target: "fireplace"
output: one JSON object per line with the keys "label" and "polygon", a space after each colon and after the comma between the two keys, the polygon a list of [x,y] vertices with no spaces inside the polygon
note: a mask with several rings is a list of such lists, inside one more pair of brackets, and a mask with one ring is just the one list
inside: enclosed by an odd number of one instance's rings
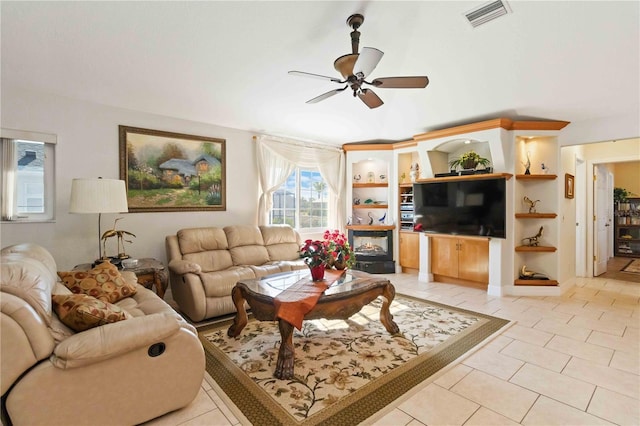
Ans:
{"label": "fireplace", "polygon": [[393,234],[392,230],[348,230],[348,237],[349,243],[354,252],[356,260],[354,267],[355,269],[371,273],[395,273],[395,263],[393,259]]}

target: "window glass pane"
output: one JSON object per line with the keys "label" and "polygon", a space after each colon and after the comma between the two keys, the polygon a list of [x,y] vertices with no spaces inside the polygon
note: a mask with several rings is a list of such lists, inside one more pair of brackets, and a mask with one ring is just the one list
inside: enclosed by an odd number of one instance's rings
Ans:
{"label": "window glass pane", "polygon": [[[317,170],[305,170],[297,169],[273,195],[273,207],[271,213],[271,224],[286,223],[297,229],[326,228],[328,224],[328,192],[326,184]],[[296,224],[296,215],[299,219]]]}
{"label": "window glass pane", "polygon": [[17,155],[17,169],[16,178],[17,200],[16,206],[18,214],[31,213],[44,213],[44,164],[45,160],[44,149],[44,143],[23,141],[18,141],[16,145]]}
{"label": "window glass pane", "polygon": [[[15,221],[34,222],[54,220],[55,214],[55,136],[42,134],[44,138],[53,142],[4,138],[0,138],[0,164],[2,164],[2,173],[0,173],[0,214],[1,220],[11,222]],[[15,133],[20,131],[8,131]]]}

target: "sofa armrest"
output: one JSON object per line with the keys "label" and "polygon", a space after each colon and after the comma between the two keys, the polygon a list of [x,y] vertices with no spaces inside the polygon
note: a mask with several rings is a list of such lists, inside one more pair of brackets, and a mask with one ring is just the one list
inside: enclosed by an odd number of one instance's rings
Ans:
{"label": "sofa armrest", "polygon": [[195,263],[179,259],[175,259],[170,261],[168,266],[170,271],[178,275],[183,275],[189,273],[199,274],[201,271],[201,266]]}
{"label": "sofa armrest", "polygon": [[179,322],[174,316],[157,313],[101,326],[73,335],[61,342],[55,349],[50,359],[55,366],[62,369],[74,368],[96,363],[115,357],[141,347],[149,346],[159,342],[176,333],[181,327]]}

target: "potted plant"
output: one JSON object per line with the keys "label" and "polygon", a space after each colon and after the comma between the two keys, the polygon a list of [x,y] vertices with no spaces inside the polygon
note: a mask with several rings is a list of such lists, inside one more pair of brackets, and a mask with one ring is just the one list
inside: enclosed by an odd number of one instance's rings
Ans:
{"label": "potted plant", "polygon": [[470,169],[475,169],[479,165],[486,167],[490,165],[490,161],[487,159],[482,157],[474,151],[468,151],[458,158],[450,161],[449,164],[451,170],[454,170],[460,167],[465,170]]}
{"label": "potted plant", "polygon": [[330,255],[333,257],[333,265],[337,269],[345,269],[353,266],[355,262],[355,256],[344,234],[337,230],[332,231],[326,230],[323,236]]}
{"label": "potted plant", "polygon": [[327,243],[323,241],[307,239],[300,250],[300,256],[311,270],[311,274],[313,281],[318,281],[324,279],[324,270],[330,257],[330,254],[327,247]]}
{"label": "potted plant", "polygon": [[614,190],[613,199],[614,197],[614,202],[618,203],[622,203],[626,202],[629,195],[629,193],[626,189],[618,187],[615,187]]}

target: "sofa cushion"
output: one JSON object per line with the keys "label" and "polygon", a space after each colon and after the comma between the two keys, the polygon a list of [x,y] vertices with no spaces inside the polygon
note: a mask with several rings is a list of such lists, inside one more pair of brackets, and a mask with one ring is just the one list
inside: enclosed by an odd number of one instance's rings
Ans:
{"label": "sofa cushion", "polygon": [[129,283],[123,278],[117,267],[109,262],[102,262],[92,269],[88,271],[80,271],[58,272],[58,274],[67,288],[77,294],[87,294],[105,302],[114,303],[126,297],[133,295],[137,291],[136,286]]}
{"label": "sofa cushion", "polygon": [[83,331],[98,326],[123,320],[133,318],[128,313],[117,306],[112,304],[95,298],[85,294],[79,294],[63,295],[52,295],[54,309],[61,321],[70,328],[76,331]]}
{"label": "sofa cushion", "polygon": [[265,246],[271,261],[279,261],[283,260],[290,261],[295,260],[299,258],[299,251],[301,243],[297,232],[291,227],[287,225],[270,225],[266,226],[260,226],[260,230],[262,234]]}
{"label": "sofa cushion", "polygon": [[28,258],[36,260],[42,263],[46,267],[54,281],[57,281],[56,273],[57,269],[55,261],[52,255],[43,247],[33,243],[22,243],[3,248],[0,252],[1,255],[14,254],[18,254],[20,258]]}
{"label": "sofa cushion", "polygon": [[0,291],[11,294],[27,302],[38,314],[47,326],[51,324],[52,315],[51,296],[52,290],[55,285],[56,281],[47,268],[41,261],[26,257],[22,254],[18,253],[6,253],[1,256],[0,283]]}
{"label": "sofa cushion", "polygon": [[215,250],[226,250],[228,247],[227,237],[223,229],[214,227],[204,227],[202,228],[191,228],[179,230],[177,234],[180,251],[183,255],[210,251]]}
{"label": "sofa cushion", "polygon": [[269,256],[264,244],[262,234],[257,226],[241,225],[229,226],[224,228],[229,245],[229,249],[231,256],[234,265],[238,266],[243,265],[261,265],[269,261]]}
{"label": "sofa cushion", "polygon": [[231,267],[225,270],[200,274],[206,297],[219,297],[230,296],[233,288],[238,281],[244,279],[252,279],[257,277],[250,267]]}
{"label": "sofa cushion", "polygon": [[228,250],[212,250],[203,252],[188,254],[183,256],[183,260],[191,262],[200,265],[201,271],[204,272],[209,272],[223,270],[233,266],[231,254]]}

